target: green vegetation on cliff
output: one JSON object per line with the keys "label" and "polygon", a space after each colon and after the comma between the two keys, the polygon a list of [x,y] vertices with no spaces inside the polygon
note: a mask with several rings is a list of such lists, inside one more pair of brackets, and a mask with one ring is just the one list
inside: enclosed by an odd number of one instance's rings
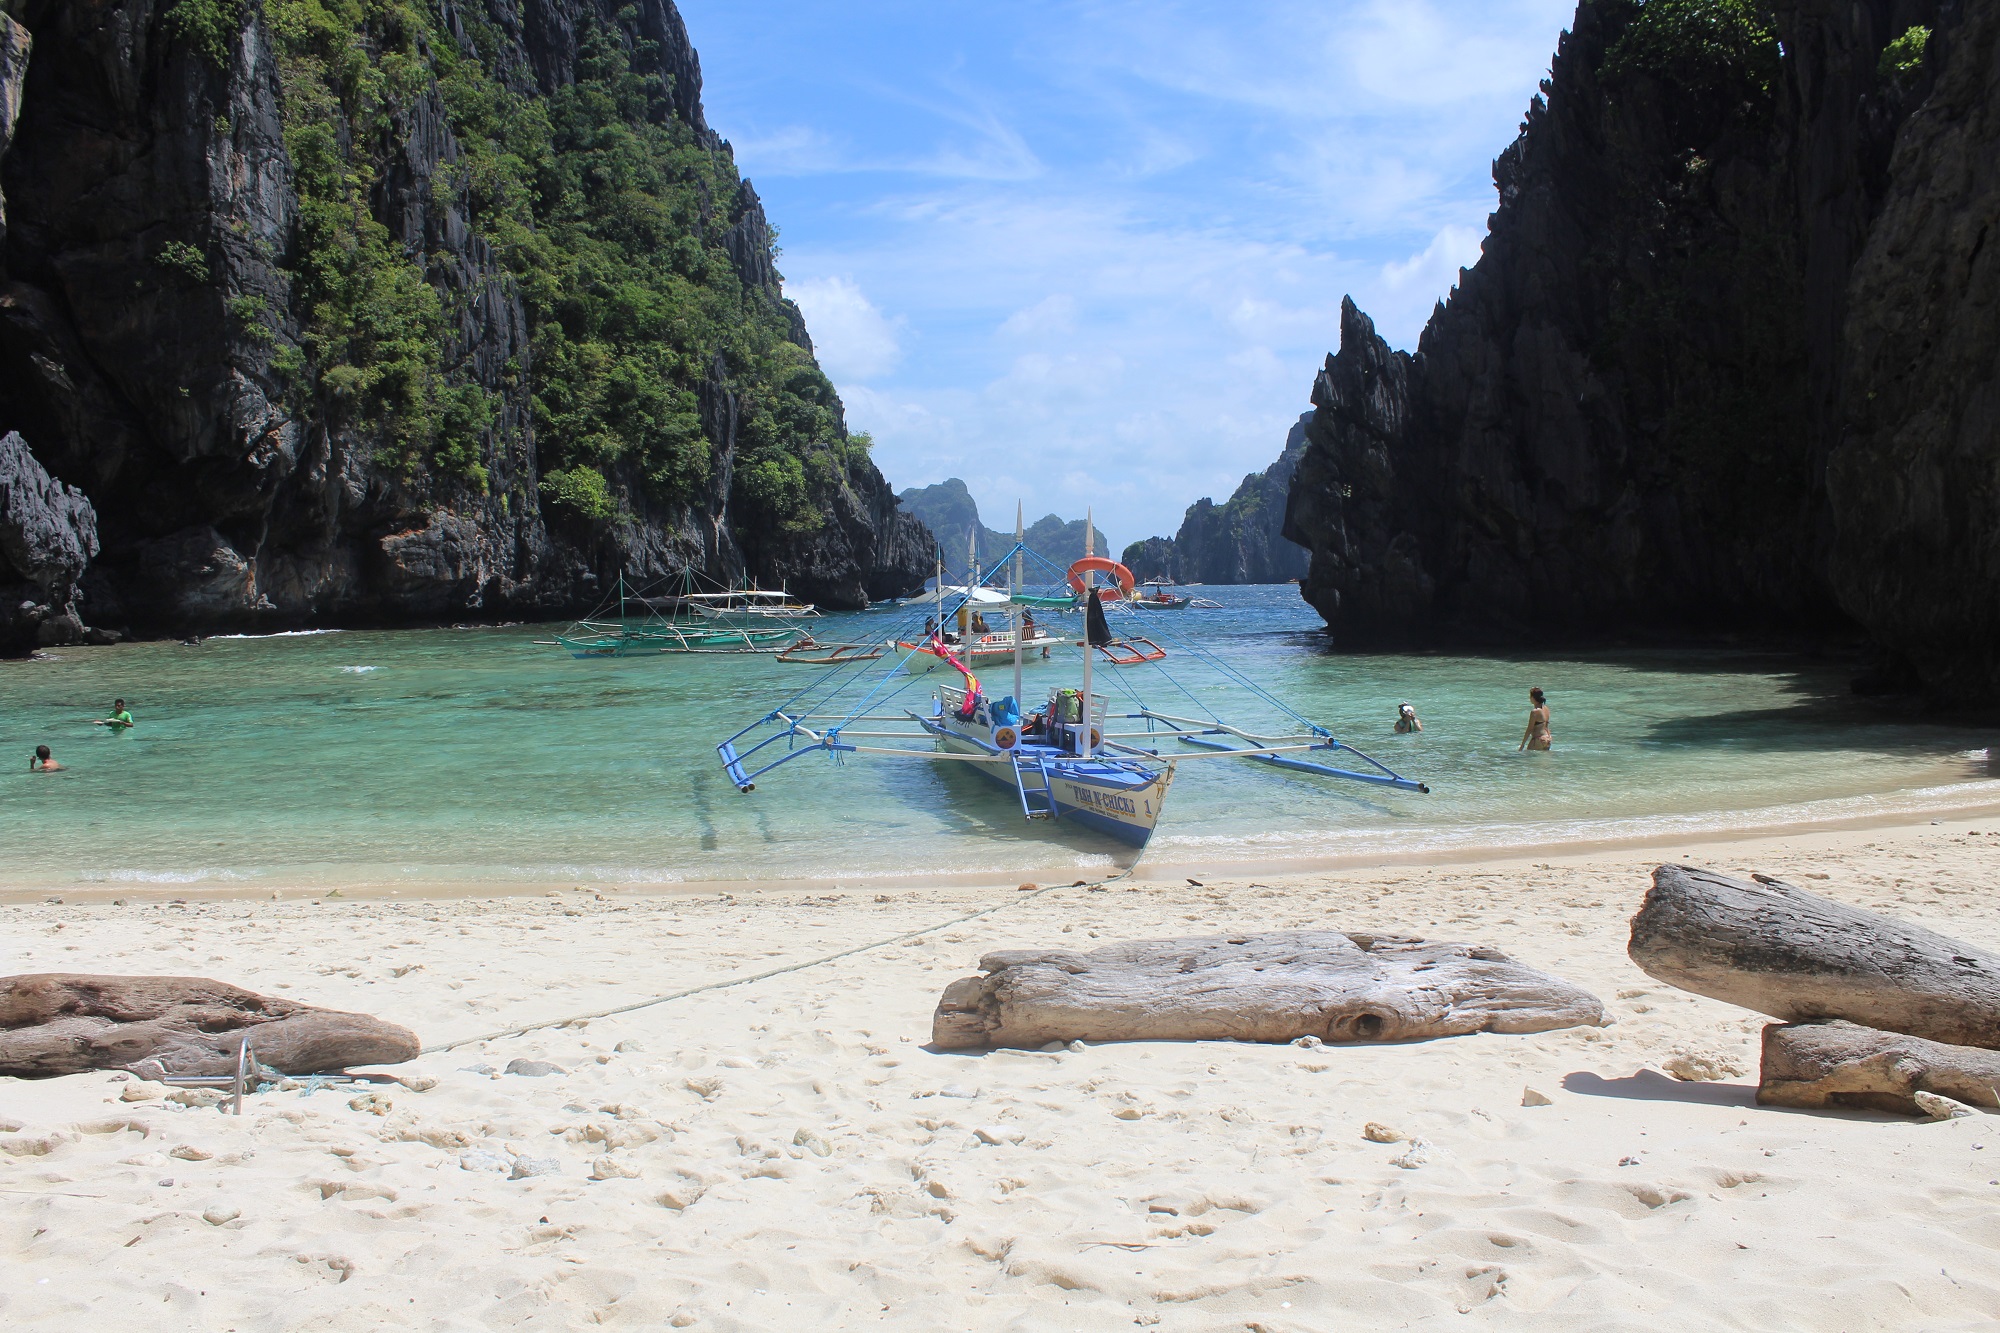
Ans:
{"label": "green vegetation on cliff", "polygon": [[[430,469],[484,489],[483,441],[500,415],[494,397],[446,359],[457,317],[427,256],[409,251],[369,210],[370,193],[387,167],[397,122],[433,92],[440,99],[461,151],[432,181],[439,207],[460,203],[521,291],[532,335],[529,390],[546,502],[574,520],[612,517],[621,486],[665,503],[689,501],[711,482],[713,447],[703,425],[698,391],[717,365],[742,406],[733,490],[746,519],[773,533],[815,528],[810,482],[833,482],[849,456],[833,387],[791,335],[787,312],[765,291],[742,281],[724,239],[747,205],[730,155],[675,115],[655,51],[632,32],[589,13],[580,31],[575,81],[546,96],[517,90],[499,77],[500,36],[466,8],[459,16],[472,50],[442,28],[437,9],[403,0],[265,0],[283,71],[285,132],[301,195],[293,297],[305,331],[304,363],[288,366],[296,383],[375,432],[407,474]],[[234,0],[181,0],[182,7],[225,8]]]}
{"label": "green vegetation on cliff", "polygon": [[1642,73],[1670,81],[1676,89],[1695,94],[1696,100],[1739,99],[1749,94],[1768,98],[1777,78],[1779,54],[1777,33],[1768,5],[1756,0],[1646,0],[1639,4],[1625,3],[1637,11],[1607,52],[1601,73],[1608,82],[1617,82]]}

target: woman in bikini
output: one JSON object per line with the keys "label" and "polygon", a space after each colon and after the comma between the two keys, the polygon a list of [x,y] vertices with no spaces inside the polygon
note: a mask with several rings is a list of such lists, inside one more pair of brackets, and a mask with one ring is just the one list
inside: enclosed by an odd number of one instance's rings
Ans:
{"label": "woman in bikini", "polygon": [[1528,691],[1532,706],[1519,750],[1549,751],[1552,747],[1551,714],[1543,690],[1537,686]]}

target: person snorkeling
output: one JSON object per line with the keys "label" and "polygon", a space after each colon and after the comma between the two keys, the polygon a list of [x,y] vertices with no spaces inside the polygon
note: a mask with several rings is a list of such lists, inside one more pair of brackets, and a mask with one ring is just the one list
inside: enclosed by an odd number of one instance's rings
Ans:
{"label": "person snorkeling", "polygon": [[130,730],[135,726],[135,722],[126,705],[126,701],[121,698],[114,701],[111,713],[107,718],[95,721],[94,725],[104,726],[115,732],[122,732]]}
{"label": "person snorkeling", "polygon": [[1398,713],[1394,726],[1394,733],[1399,734],[1420,733],[1425,729],[1412,704],[1406,701],[1398,704]]}

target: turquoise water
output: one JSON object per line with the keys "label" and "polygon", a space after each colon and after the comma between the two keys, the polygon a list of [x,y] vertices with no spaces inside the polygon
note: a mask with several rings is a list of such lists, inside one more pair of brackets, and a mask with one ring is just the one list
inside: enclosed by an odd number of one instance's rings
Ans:
{"label": "turquoise water", "polygon": [[[537,644],[554,626],[349,632],[55,650],[42,660],[0,664],[0,833],[8,884],[392,885],[461,881],[562,884],[1047,873],[1122,864],[1129,852],[1069,826],[1025,823],[1005,793],[966,773],[921,760],[801,759],[740,795],[720,771],[712,747],[817,674],[764,657],[726,656],[579,661]],[[1844,668],[1709,651],[1543,658],[1326,655],[1316,619],[1290,587],[1203,589],[1226,609],[1150,615],[1144,622],[1190,635],[1327,727],[1434,789],[1431,796],[1380,791],[1228,760],[1183,763],[1147,864],[1185,866],[1504,846],[1770,825],[2000,800],[1983,755],[1988,733],[1872,715],[1847,699]],[[1169,658],[1195,699],[1142,668],[1096,673],[1114,696],[1136,689],[1161,711],[1182,712],[1218,695],[1188,653]],[[1546,756],[1517,753],[1531,684],[1550,693],[1558,750]],[[877,611],[819,621],[820,639],[877,637],[905,613]],[[1028,696],[1075,681],[1075,655],[1028,668]],[[89,725],[122,694],[140,722],[125,736]],[[1428,728],[1420,737],[1388,734],[1399,699],[1416,702]],[[67,772],[31,777],[26,764],[34,744],[50,743]],[[1012,688],[1006,668],[983,673],[993,694]],[[920,707],[936,675],[894,701]],[[1238,700],[1231,719],[1275,720]]]}

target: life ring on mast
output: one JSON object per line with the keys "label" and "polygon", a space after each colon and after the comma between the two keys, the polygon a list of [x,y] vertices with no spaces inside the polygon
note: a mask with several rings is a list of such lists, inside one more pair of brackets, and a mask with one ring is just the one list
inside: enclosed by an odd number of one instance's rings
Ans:
{"label": "life ring on mast", "polygon": [[1014,748],[1018,739],[1017,731],[1012,726],[1002,726],[994,734],[994,745],[1001,750],[1010,750]]}
{"label": "life ring on mast", "polygon": [[1097,572],[1106,574],[1116,581],[1118,592],[1112,596],[1131,597],[1135,587],[1135,578],[1126,566],[1108,557],[1096,556],[1086,556],[1073,563],[1068,570],[1067,581],[1076,596],[1085,597],[1087,592],[1086,574]]}

